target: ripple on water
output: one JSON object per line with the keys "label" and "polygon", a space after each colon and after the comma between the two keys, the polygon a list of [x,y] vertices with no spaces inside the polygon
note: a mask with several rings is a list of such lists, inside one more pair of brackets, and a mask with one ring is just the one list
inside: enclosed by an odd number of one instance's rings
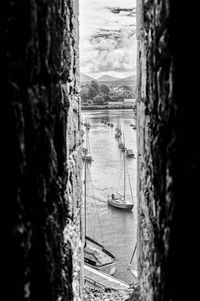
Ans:
{"label": "ripple on water", "polygon": [[[87,212],[87,233],[99,242],[104,244],[107,249],[115,255],[117,263],[115,276],[127,282],[132,282],[133,278],[128,268],[136,241],[137,214],[136,189],[136,172],[137,168],[135,159],[126,160],[132,185],[133,194],[135,205],[132,211],[125,212],[107,205],[107,196],[115,190],[117,185],[118,179],[121,169],[121,162],[123,158],[123,154],[118,146],[118,141],[114,138],[115,131],[115,127],[119,125],[124,133],[126,147],[132,149],[136,154],[136,131],[133,131],[130,125],[133,121],[133,112],[128,110],[115,110],[105,111],[84,111],[82,115],[86,115],[91,125],[89,135],[90,145],[90,149],[94,159],[90,167],[90,177],[92,180],[92,187],[88,189]],[[115,126],[112,128],[100,122],[103,119],[112,122]]]}

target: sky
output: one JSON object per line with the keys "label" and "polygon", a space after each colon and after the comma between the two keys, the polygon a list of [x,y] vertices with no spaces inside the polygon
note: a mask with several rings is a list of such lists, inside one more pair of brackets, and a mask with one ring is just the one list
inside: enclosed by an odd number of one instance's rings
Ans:
{"label": "sky", "polygon": [[103,75],[108,75],[115,76],[120,78],[136,74],[136,13],[136,0],[79,0],[80,10],[79,20],[80,26],[80,71],[85,74],[97,78]]}

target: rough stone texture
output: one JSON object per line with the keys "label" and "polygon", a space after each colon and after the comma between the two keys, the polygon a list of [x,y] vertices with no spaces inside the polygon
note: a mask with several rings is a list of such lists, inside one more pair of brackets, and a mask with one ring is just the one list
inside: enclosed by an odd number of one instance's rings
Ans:
{"label": "rough stone texture", "polygon": [[[199,84],[194,76],[195,64],[199,63],[199,58],[193,61],[193,56],[197,53],[190,42],[185,43],[183,26],[186,14],[190,19],[186,23],[191,42],[197,33],[197,16],[192,14],[188,15],[187,11],[189,7],[177,4],[173,1],[168,0],[164,1],[138,0],[137,32],[138,36],[138,99],[137,110],[138,122],[137,126],[138,158],[138,254],[141,295],[142,300],[148,301],[179,300],[195,300],[194,293],[198,286],[196,277],[194,277],[194,267],[199,264],[199,249],[195,244],[198,225],[198,213],[196,200],[199,199],[198,192],[198,180],[200,172],[199,139],[199,106],[195,100]],[[189,299],[185,297],[189,292]],[[195,10],[193,6],[192,10],[195,15]]]}
{"label": "rough stone texture", "polygon": [[140,301],[140,299],[139,286],[135,284],[131,287],[127,289],[121,289],[117,290],[96,288],[95,289],[90,287],[90,286],[85,285],[83,295],[83,301],[129,301]]}
{"label": "rough stone texture", "polygon": [[[73,278],[80,282],[81,270],[74,266],[72,258],[77,255],[76,262],[80,265],[81,256],[80,243],[80,221],[76,218],[80,208],[81,189],[80,180],[80,139],[79,135],[80,123],[80,108],[78,92],[78,1],[53,0],[49,1],[45,0],[15,1],[9,0],[1,9],[1,71],[5,66],[4,81],[4,96],[6,103],[8,115],[6,131],[7,138],[5,143],[7,154],[7,167],[8,177],[4,176],[8,186],[6,197],[4,214],[9,218],[6,223],[7,237],[9,242],[6,246],[7,270],[8,277],[5,281],[9,288],[6,292],[6,300],[73,300],[73,288],[76,295],[81,294],[81,290],[74,289],[73,284]],[[68,234],[71,230],[76,232],[76,240],[73,245]],[[74,278],[74,268],[77,272]],[[65,238],[63,233],[65,228]]]}
{"label": "rough stone texture", "polygon": [[173,168],[174,160],[174,153],[176,145],[176,121],[177,107],[173,100],[174,66],[173,50],[170,46],[171,32],[169,1],[140,1],[140,13],[138,17],[138,130],[138,171],[139,175],[138,188],[139,205],[138,212],[139,269],[142,299],[146,301],[155,300],[169,300],[169,292],[167,286],[167,271],[166,267],[169,254],[171,231],[173,216],[173,198],[174,172]]}
{"label": "rough stone texture", "polygon": [[[37,0],[19,1],[10,0],[1,2],[1,45],[0,54],[1,76],[1,105],[6,104],[6,110],[1,110],[2,118],[7,113],[2,129],[5,135],[1,135],[2,149],[6,151],[1,163],[6,163],[6,172],[1,168],[2,180],[5,184],[1,193],[1,212],[5,219],[2,229],[6,237],[6,241],[1,235],[2,249],[6,252],[1,258],[1,283],[5,283],[5,293],[1,290],[4,300],[48,300],[56,301],[80,299],[81,293],[81,277],[80,206],[81,187],[80,182],[80,139],[78,131],[80,127],[80,108],[78,94],[78,38],[77,1],[67,0]],[[196,300],[196,291],[199,287],[198,278],[194,276],[194,267],[198,272],[199,264],[199,248],[197,242],[199,224],[198,195],[200,169],[199,142],[199,106],[195,102],[200,80],[194,76],[194,71],[199,70],[198,46],[196,42],[199,25],[199,9],[192,3],[192,13],[188,14],[189,6],[180,5],[171,0],[138,0],[137,12],[138,24],[138,156],[138,188],[139,208],[138,246],[141,295],[142,300],[186,300],[179,296],[189,291],[190,295],[187,300]],[[120,298],[120,293],[86,291],[86,298]],[[188,27],[189,37],[195,47],[186,47],[184,26]],[[128,299],[134,300],[134,295]],[[2,270],[5,262],[6,269]]]}

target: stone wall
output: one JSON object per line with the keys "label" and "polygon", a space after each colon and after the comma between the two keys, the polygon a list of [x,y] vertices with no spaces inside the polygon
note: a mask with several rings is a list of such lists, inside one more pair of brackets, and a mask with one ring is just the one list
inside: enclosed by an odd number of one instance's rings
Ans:
{"label": "stone wall", "polygon": [[138,120],[137,131],[138,151],[138,196],[139,200],[138,215],[138,238],[139,270],[142,300],[148,301],[155,300],[169,300],[171,296],[169,296],[167,277],[168,277],[166,268],[169,255],[170,247],[171,230],[173,217],[173,192],[174,172],[173,168],[174,160],[174,153],[176,145],[176,105],[174,102],[174,62],[173,51],[170,45],[170,39],[172,35],[170,24],[171,18],[169,6],[169,1],[139,1],[138,6],[139,13],[138,18],[138,96],[137,112]]}
{"label": "stone wall", "polygon": [[8,114],[6,124],[6,139],[4,143],[6,150],[6,173],[4,178],[7,185],[4,213],[7,218],[5,229],[9,243],[6,247],[6,273],[4,278],[8,288],[6,292],[6,300],[72,300],[74,293],[77,299],[81,295],[80,285],[81,275],[80,218],[76,218],[80,211],[81,188],[80,177],[80,139],[79,135],[80,123],[80,104],[78,94],[79,75],[78,66],[78,1],[68,0],[10,1],[1,7],[1,73],[4,69],[3,91]]}
{"label": "stone wall", "polygon": [[[80,230],[81,184],[80,139],[79,135],[80,123],[80,105],[78,95],[78,1],[69,0],[51,1],[44,0],[16,1],[9,0],[1,3],[1,36],[0,63],[1,81],[1,120],[6,119],[1,127],[3,134],[1,138],[3,154],[1,168],[3,187],[1,191],[1,209],[3,222],[1,239],[3,254],[1,258],[1,283],[6,291],[1,293],[5,300],[48,300],[57,301],[79,299],[82,293],[80,283],[82,283]],[[179,4],[175,5],[173,0],[138,0],[137,8],[138,62],[137,132],[138,146],[138,255],[141,299],[146,301],[179,300],[181,293],[191,292],[188,300],[195,300],[195,292],[198,288],[198,277],[194,277],[194,267],[198,272],[199,256],[198,242],[199,216],[198,206],[199,166],[199,107],[195,100],[199,85],[198,78],[193,75],[197,69],[198,57],[195,53],[199,53],[196,41],[198,30],[199,11],[193,3],[190,21],[186,23],[191,41],[195,44],[195,52],[191,46],[186,47],[184,25],[189,18],[188,7]],[[180,54],[184,55],[184,61],[180,59]],[[7,166],[3,170],[3,162]],[[135,300],[134,294],[130,300]]]}
{"label": "stone wall", "polygon": [[[198,222],[198,212],[197,205],[199,169],[199,127],[198,123],[199,117],[199,106],[197,101],[198,89],[198,82],[194,72],[199,64],[199,59],[195,54],[197,50],[190,41],[194,41],[197,33],[197,23],[196,8],[192,7],[192,14],[188,14],[189,6],[180,5],[171,0],[165,1],[138,0],[137,11],[138,57],[138,87],[137,108],[138,174],[138,256],[141,291],[141,298],[146,301],[159,300],[195,300],[194,293],[198,286],[197,279],[194,275],[194,270],[199,263],[199,250],[195,243],[197,235]],[[187,15],[187,29],[189,40],[185,40],[184,23]],[[189,298],[185,297],[189,292]]]}

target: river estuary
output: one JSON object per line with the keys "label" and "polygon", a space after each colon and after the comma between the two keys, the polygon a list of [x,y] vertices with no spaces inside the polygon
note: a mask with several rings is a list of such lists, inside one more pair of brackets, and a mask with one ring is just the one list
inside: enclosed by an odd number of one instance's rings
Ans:
{"label": "river estuary", "polygon": [[[136,131],[129,124],[135,124],[134,114],[132,110],[93,110],[89,111],[82,111],[82,121],[88,120],[91,126],[89,133],[89,139],[90,151],[94,160],[90,165],[87,175],[88,182],[87,197],[87,235],[101,243],[111,252],[115,255],[117,263],[117,268],[114,276],[129,283],[133,282],[133,276],[128,268],[136,242],[137,234],[137,209],[136,184],[137,160],[133,158],[129,158],[125,161],[128,168],[128,175],[130,179],[134,204],[132,211],[124,211],[107,205],[107,196],[116,190],[117,186],[120,188],[121,183],[119,177],[121,173],[124,154],[118,145],[119,141],[115,137],[115,126],[120,127],[124,135],[125,145],[127,149],[132,149],[137,159],[136,147]],[[102,120],[108,122],[113,123],[114,127],[111,127],[101,122]],[[132,267],[136,268],[136,255],[132,263]],[[130,199],[132,193],[127,189],[127,195]],[[127,186],[129,181],[127,179]]]}

